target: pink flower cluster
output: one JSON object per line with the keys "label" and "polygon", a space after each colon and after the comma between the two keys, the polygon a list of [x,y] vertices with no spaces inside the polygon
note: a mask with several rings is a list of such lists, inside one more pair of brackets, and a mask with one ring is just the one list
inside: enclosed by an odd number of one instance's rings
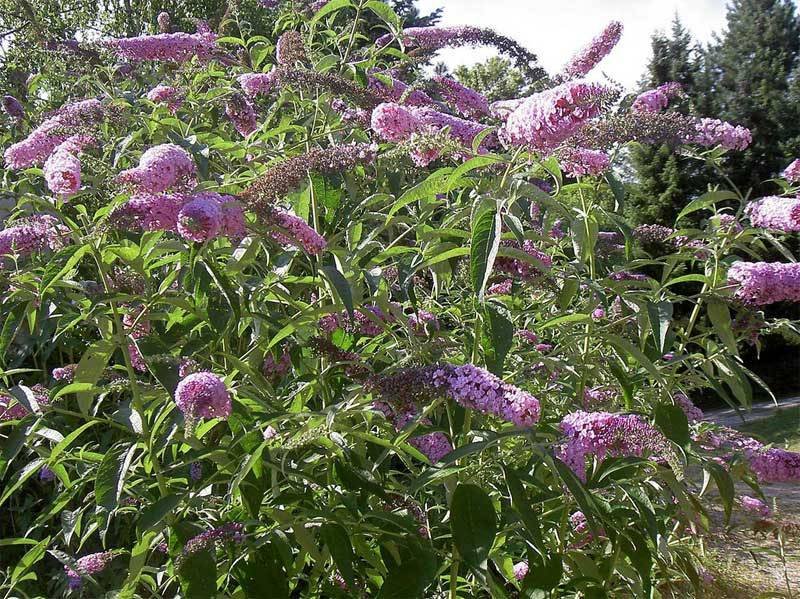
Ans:
{"label": "pink flower cluster", "polygon": [[486,291],[487,295],[506,295],[510,294],[513,286],[513,279],[505,279],[501,281],[488,286]]}
{"label": "pink flower cluster", "polygon": [[759,306],[785,301],[800,302],[800,263],[770,263],[762,262],[750,263],[738,261],[733,263],[728,272],[729,284],[737,286],[735,297],[747,304]]}
{"label": "pink flower cluster", "polygon": [[639,95],[634,101],[631,108],[634,112],[660,112],[668,107],[670,99],[682,93],[682,86],[678,83],[672,82],[668,82],[652,90],[649,90]]}
{"label": "pink flower cluster", "polygon": [[542,152],[551,152],[590,119],[600,115],[603,99],[609,92],[609,88],[598,84],[579,81],[565,83],[546,91],[535,94],[525,99],[509,114],[500,137],[511,145],[518,146],[525,145]]}
{"label": "pink flower cluster", "polygon": [[[445,434],[441,432],[435,432],[410,438],[409,443],[417,449],[433,463],[438,462],[453,449],[451,442]],[[407,409],[403,411],[397,412],[386,404],[382,404],[378,401],[375,405],[393,424],[398,431],[403,429],[406,425],[417,418],[418,414],[413,409]],[[426,425],[430,425],[430,421],[424,418],[420,420],[420,424]]]}
{"label": "pink flower cluster", "polygon": [[523,280],[529,281],[543,274],[543,270],[548,269],[552,266],[552,258],[548,255],[538,250],[532,240],[525,240],[521,247],[517,241],[513,240],[504,240],[499,244],[503,247],[520,250],[532,258],[536,265],[526,260],[503,256],[496,257],[494,268],[495,271],[518,277]]}
{"label": "pink flower cluster", "polygon": [[224,382],[216,375],[207,371],[201,371],[187,376],[179,382],[175,392],[175,403],[188,419],[205,418],[217,418],[226,419],[230,416],[232,407],[230,394]]}
{"label": "pink flower cluster", "polygon": [[91,554],[78,559],[75,563],[74,571],[70,566],[66,565],[64,567],[68,581],[68,585],[71,590],[78,590],[82,585],[82,577],[95,575],[103,571],[113,559],[117,553],[110,551]]}
{"label": "pink flower cluster", "polygon": [[362,306],[355,310],[352,319],[347,311],[335,314],[328,314],[320,319],[318,325],[323,332],[329,334],[338,329],[368,337],[374,337],[384,332],[383,323],[394,322],[393,314],[386,314],[378,305]]}
{"label": "pink flower cluster", "polygon": [[575,55],[571,59],[563,68],[559,77],[563,80],[570,80],[585,76],[601,61],[610,53],[620,40],[623,28],[622,23],[613,20],[601,33]]}
{"label": "pink flower cluster", "polygon": [[250,73],[239,75],[237,80],[243,91],[250,97],[254,97],[260,94],[268,94],[273,90],[277,83],[277,71],[273,68],[269,73]]}
{"label": "pink flower cluster", "polygon": [[457,81],[448,77],[441,76],[434,78],[437,84],[440,92],[447,103],[451,105],[458,113],[467,118],[472,119],[476,119],[488,115],[490,111],[489,103],[486,97],[474,90],[463,85]]}
{"label": "pink flower cluster", "polygon": [[529,571],[529,566],[527,562],[521,561],[513,565],[513,572],[514,576],[517,581],[522,581],[527,575]]}
{"label": "pink flower cluster", "polygon": [[221,231],[223,224],[223,212],[220,204],[214,197],[210,197],[206,194],[200,194],[193,199],[184,204],[177,216],[177,226],[178,232],[183,238],[200,243],[215,238]]}
{"label": "pink flower cluster", "polygon": [[751,203],[747,207],[745,211],[753,226],[787,232],[800,232],[800,199],[770,196]]}
{"label": "pink flower cluster", "polygon": [[718,119],[704,118],[697,121],[695,125],[695,132],[685,136],[684,142],[710,147],[719,146],[728,150],[745,150],[752,142],[752,134],[748,129]]}
{"label": "pink flower cluster", "polygon": [[25,139],[10,146],[4,151],[4,160],[9,169],[19,169],[43,163],[54,150],[71,136],[79,133],[102,119],[105,113],[105,109],[100,101],[95,99],[88,99],[63,106],[53,115],[33,130]]}
{"label": "pink flower cluster", "polygon": [[0,266],[7,263],[4,257],[15,255],[24,257],[36,252],[58,249],[63,246],[65,230],[54,217],[47,215],[39,215],[20,221],[0,232]]}
{"label": "pink flower cluster", "polygon": [[794,452],[781,448],[773,447],[767,448],[760,441],[742,434],[732,429],[723,427],[716,432],[706,433],[699,441],[707,447],[718,449],[720,448],[740,452],[744,455],[751,469],[760,482],[800,482],[800,453]]}
{"label": "pink flower cluster", "polygon": [[244,542],[244,528],[242,524],[238,523],[229,523],[222,526],[204,532],[188,540],[183,549],[181,558],[184,558],[201,551],[210,549],[216,546],[227,542],[240,543]]}
{"label": "pink flower cluster", "polygon": [[538,421],[540,414],[540,403],[534,396],[512,385],[506,383],[485,369],[469,364],[461,366],[441,366],[432,373],[432,386],[441,391],[447,396],[466,408],[493,415],[522,427],[531,427]]}
{"label": "pink flower cluster", "polygon": [[797,183],[800,179],[800,159],[796,159],[785,169],[783,173],[783,177],[788,181],[792,183]]}
{"label": "pink flower cluster", "polygon": [[281,378],[287,374],[291,367],[291,358],[289,352],[283,352],[277,362],[271,353],[265,356],[262,368],[262,372],[266,378],[274,381]]}
{"label": "pink flower cluster", "polygon": [[610,165],[610,157],[606,153],[601,151],[582,148],[566,148],[558,153],[558,159],[562,170],[569,176],[573,177],[598,175],[609,169]]}
{"label": "pink flower cluster", "polygon": [[636,414],[619,414],[604,412],[587,413],[581,410],[564,416],[561,422],[561,429],[567,438],[559,453],[559,458],[569,465],[579,478],[586,481],[586,458],[594,456],[601,461],[607,457],[643,457],[650,455],[659,458],[671,457],[672,450],[663,434]]}
{"label": "pink flower cluster", "polygon": [[178,233],[186,239],[201,242],[223,235],[238,241],[246,235],[244,211],[240,203],[234,197],[211,192],[201,192],[192,195],[184,194],[136,194],[112,212],[110,219],[115,226],[134,230],[162,230]]}
{"label": "pink flower cluster", "polygon": [[54,380],[61,382],[65,382],[69,383],[73,381],[75,372],[77,368],[77,364],[70,364],[62,367],[54,368],[51,373]]}
{"label": "pink flower cluster", "polygon": [[327,241],[301,218],[286,211],[276,208],[270,208],[266,218],[267,223],[277,229],[268,233],[277,243],[285,246],[292,245],[299,247],[311,255],[319,255],[327,248]]}
{"label": "pink flower cluster", "polygon": [[538,338],[537,334],[533,331],[525,329],[519,329],[515,331],[515,336],[525,342],[530,344],[534,344],[538,343]]}
{"label": "pink flower cluster", "polygon": [[4,95],[2,99],[2,108],[10,117],[16,120],[20,120],[24,118],[25,112],[22,105],[14,96],[8,95]]}
{"label": "pink flower cluster", "polygon": [[404,105],[417,106],[426,106],[436,104],[432,98],[422,90],[416,89],[412,89],[408,84],[393,77],[389,73],[383,72],[371,75],[368,79],[368,88],[381,96]]}
{"label": "pink flower cluster", "polygon": [[458,366],[444,364],[404,369],[395,374],[376,377],[367,383],[367,387],[377,393],[383,401],[396,410],[418,412],[417,404],[441,397],[449,398],[466,408],[493,415],[522,427],[531,427],[538,421],[540,413],[540,402],[528,393],[503,381],[485,369],[469,364]]}
{"label": "pink flower cluster", "polygon": [[29,413],[26,408],[15,400],[12,396],[0,394],[0,422],[22,419]]}
{"label": "pink flower cluster", "polygon": [[225,108],[226,114],[240,135],[246,137],[258,129],[258,122],[256,110],[252,103],[246,98],[239,94],[234,94],[225,104]]}
{"label": "pink flower cluster", "polygon": [[[415,27],[403,29],[402,36],[404,45],[410,48],[414,47],[430,51],[436,50],[446,47],[455,47],[478,44],[486,31],[478,27],[462,26],[452,26],[450,27]],[[376,39],[376,45],[380,47],[388,45],[395,37],[391,34],[386,34]]]}
{"label": "pink flower cluster", "polygon": [[673,399],[675,403],[685,414],[689,423],[692,424],[701,421],[705,419],[704,413],[700,408],[696,407],[693,403],[685,394],[678,392],[673,395]]}
{"label": "pink flower cluster", "polygon": [[129,185],[140,191],[156,194],[171,189],[188,189],[194,186],[196,182],[196,166],[192,157],[186,150],[172,143],[167,143],[151,147],[142,154],[138,166],[121,172],[117,177],[116,181],[121,184]]}
{"label": "pink flower cluster", "polygon": [[583,395],[583,404],[585,409],[591,409],[601,405],[606,406],[618,398],[620,394],[615,390],[608,387],[595,387],[591,388],[585,388]]}
{"label": "pink flower cluster", "polygon": [[[471,148],[474,138],[489,127],[483,124],[467,120],[440,112],[428,107],[405,107],[395,104],[381,104],[373,112],[373,127],[378,134],[388,141],[405,141],[414,133],[433,133],[447,129],[451,138],[456,140],[467,148]],[[481,149],[484,150],[493,145],[495,141],[490,134],[481,144]]]}
{"label": "pink flower cluster", "polygon": [[76,135],[70,137],[56,147],[44,163],[44,176],[49,190],[65,199],[74,194],[81,188],[81,164],[79,155],[85,146],[94,144],[95,140],[91,136],[81,135]]}
{"label": "pink flower cluster", "polygon": [[205,62],[213,57],[216,47],[217,36],[205,26],[200,25],[196,34],[182,33],[166,33],[125,38],[112,38],[104,41],[103,45],[115,51],[118,56],[124,60],[133,61],[158,61],[180,63],[188,62],[195,56],[201,61]]}
{"label": "pink flower cluster", "polygon": [[158,104],[165,104],[173,114],[177,112],[184,102],[185,94],[179,89],[175,87],[162,85],[157,85],[146,94],[146,98],[152,102]]}
{"label": "pink flower cluster", "polygon": [[411,332],[417,336],[427,336],[440,330],[440,325],[436,315],[423,309],[418,309],[417,312],[408,317],[408,326]]}
{"label": "pink flower cluster", "polygon": [[739,502],[744,511],[761,518],[769,518],[772,514],[772,510],[766,503],[759,499],[747,495],[739,497]]}

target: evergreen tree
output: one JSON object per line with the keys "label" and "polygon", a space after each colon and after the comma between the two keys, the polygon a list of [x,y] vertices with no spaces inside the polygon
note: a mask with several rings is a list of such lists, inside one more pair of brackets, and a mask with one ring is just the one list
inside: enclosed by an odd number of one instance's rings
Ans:
{"label": "evergreen tree", "polygon": [[[682,208],[692,197],[705,189],[705,182],[698,164],[678,155],[668,146],[657,146],[643,145],[632,148],[631,161],[637,175],[638,183],[632,186],[627,206],[628,216],[636,223],[657,223],[671,225]],[[706,102],[702,69],[703,55],[676,14],[669,34],[657,33],[651,37],[652,54],[646,73],[641,82],[642,89],[650,89],[668,82],[677,82],[682,85],[686,96],[684,100],[674,100],[671,108],[686,113],[698,110],[697,104]]]}
{"label": "evergreen tree", "polygon": [[788,164],[798,150],[797,139],[800,135],[800,109],[792,90],[800,56],[800,23],[792,0],[733,0],[728,9],[726,31],[709,49],[708,69],[713,83],[713,99],[718,117],[739,123],[750,128],[753,133],[753,144],[746,152],[729,156],[731,176],[735,183],[745,189],[754,188],[757,194],[768,191],[769,187],[763,185],[764,180],[774,177]]}

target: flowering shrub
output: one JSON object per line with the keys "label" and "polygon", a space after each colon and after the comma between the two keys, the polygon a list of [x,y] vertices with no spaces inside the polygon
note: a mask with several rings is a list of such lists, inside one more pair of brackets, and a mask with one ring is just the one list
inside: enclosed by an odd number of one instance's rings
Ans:
{"label": "flowering shrub", "polygon": [[[690,399],[703,392],[746,407],[760,381],[739,360],[738,349],[775,325],[759,306],[800,300],[798,264],[760,261],[797,226],[796,164],[776,196],[748,204],[738,192],[719,189],[690,200],[676,224],[630,228],[621,217],[625,191],[616,176],[628,143],[665,143],[722,169],[726,152],[747,147],[751,132],[733,123],[661,112],[680,88],[671,85],[632,99],[612,85],[583,80],[623,33],[615,22],[551,79],[537,66],[534,55],[498,33],[475,27],[409,29],[380,1],[261,4],[279,12],[275,39],[219,36],[201,23],[196,33],[172,32],[169,15],[160,14],[149,35],[97,42],[106,65],[128,60],[128,70],[99,67],[85,94],[62,107],[5,97],[3,194],[15,200],[0,233],[2,392],[0,396],[0,548],[3,590],[10,596],[169,597],[649,595],[651,591],[685,597],[704,577],[696,536],[708,528],[697,471],[714,480],[727,515],[735,505],[764,513],[760,499],[735,500],[732,480],[799,480],[800,455],[712,426]],[[437,48],[491,44],[517,61],[541,92],[492,104],[450,78],[416,78],[411,67]],[[357,23],[368,13],[385,24],[377,43],[361,39]],[[703,228],[684,228],[688,214],[703,215]]]}

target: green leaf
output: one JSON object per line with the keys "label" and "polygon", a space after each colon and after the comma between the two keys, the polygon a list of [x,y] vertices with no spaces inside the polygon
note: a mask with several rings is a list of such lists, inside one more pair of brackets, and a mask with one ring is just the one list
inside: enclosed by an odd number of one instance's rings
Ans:
{"label": "green leaf", "polygon": [[663,354],[665,350],[665,343],[667,335],[673,316],[673,306],[671,302],[666,301],[656,302],[647,302],[647,311],[655,343],[659,352]]}
{"label": "green leaf", "polygon": [[480,569],[485,568],[485,563],[493,544],[497,531],[497,520],[494,506],[490,498],[480,487],[470,484],[459,484],[452,496],[451,507],[451,528],[455,545],[464,561],[473,568]]}
{"label": "green leaf", "polygon": [[369,0],[363,7],[371,11],[375,14],[382,20],[396,30],[399,30],[401,26],[401,22],[400,18],[390,6],[377,0]]}
{"label": "green leaf", "polygon": [[591,320],[590,314],[574,313],[563,316],[557,317],[543,323],[537,327],[539,330],[543,330],[554,327],[568,324],[581,323]]}
{"label": "green leaf", "polygon": [[503,465],[502,468],[511,499],[512,508],[516,511],[535,544],[537,550],[544,555],[547,551],[543,539],[541,532],[541,527],[538,519],[531,507],[531,503],[518,476],[510,467]]}
{"label": "green leaf", "polygon": [[708,300],[707,305],[707,311],[715,333],[725,345],[728,350],[735,355],[738,355],[738,349],[735,336],[732,330],[732,324],[729,307],[725,303],[719,300],[713,298]]}
{"label": "green leaf", "polygon": [[180,504],[181,498],[177,495],[172,494],[163,497],[143,511],[137,523],[137,534],[141,537],[145,532],[149,532],[157,527],[167,515],[174,511],[176,507]]}
{"label": "green leaf", "polygon": [[[40,297],[43,297],[46,292],[52,285],[58,281],[68,272],[73,269],[84,256],[91,250],[91,246],[87,245],[69,246],[53,257],[53,261],[49,264],[40,284]],[[57,269],[58,259],[62,257],[62,252],[69,257],[62,268]]]}
{"label": "green leaf", "polygon": [[96,472],[94,488],[97,506],[110,512],[116,508],[124,485],[124,480],[131,463],[136,448],[135,444],[121,444],[114,445],[106,453]]}
{"label": "green leaf", "polygon": [[341,525],[334,523],[325,523],[320,530],[323,541],[328,548],[335,563],[344,579],[351,588],[356,588],[355,572],[353,568],[353,562],[355,558],[352,545],[347,532]]}
{"label": "green leaf", "polygon": [[685,414],[681,408],[675,405],[662,403],[657,406],[655,410],[655,422],[667,438],[684,447],[688,445],[690,441],[690,436],[688,420]]}
{"label": "green leaf", "polygon": [[123,587],[118,595],[118,599],[133,599],[136,595],[136,587],[143,568],[146,563],[148,551],[152,542],[156,535],[156,532],[149,532],[141,537],[132,549],[128,567],[128,573]]}
{"label": "green leaf", "polygon": [[438,193],[443,192],[445,188],[444,179],[449,176],[453,169],[447,168],[445,169],[439,169],[430,175],[421,183],[404,192],[395,202],[387,214],[387,221],[403,207],[415,201],[434,196]]}
{"label": "green leaf", "polygon": [[[79,362],[74,375],[73,384],[84,384],[89,385],[93,388],[101,377],[116,346],[114,342],[110,340],[100,339],[89,346]],[[87,390],[76,393],[81,414],[87,415],[95,394],[94,391]]]}
{"label": "green leaf", "polygon": [[723,502],[723,506],[725,514],[725,524],[728,524],[731,516],[735,493],[734,483],[729,472],[719,464],[708,462],[704,466],[711,474],[717,486],[721,498]]}
{"label": "green leaf", "polygon": [[347,310],[352,319],[354,316],[354,306],[351,287],[349,282],[339,270],[334,266],[331,265],[322,267],[319,269],[332,286],[340,300]]}
{"label": "green leaf", "polygon": [[46,537],[25,553],[16,564],[11,574],[11,588],[13,589],[15,583],[23,577],[34,565],[40,561],[45,554],[50,541],[50,537]]}
{"label": "green leaf", "polygon": [[477,210],[473,218],[470,251],[471,280],[473,288],[479,300],[483,302],[486,285],[490,277],[499,246],[501,235],[501,219],[497,209],[496,202],[490,200]]}
{"label": "green leaf", "polygon": [[326,16],[344,8],[353,6],[351,0],[332,0],[317,11],[309,23],[313,24]]}
{"label": "green leaf", "polygon": [[580,281],[576,278],[569,278],[564,281],[562,288],[558,296],[557,305],[561,310],[566,310],[574,298],[580,287]]}
{"label": "green leaf", "polygon": [[391,552],[392,558],[384,558],[388,573],[376,599],[409,599],[423,597],[426,589],[435,579],[437,572],[436,557],[428,545],[414,539],[407,539],[408,544],[400,546],[397,550]]}
{"label": "green leaf", "polygon": [[449,176],[446,184],[445,191],[449,192],[455,189],[462,177],[473,170],[498,163],[503,161],[499,157],[482,155],[483,156],[477,156],[468,160],[456,168]]}
{"label": "green leaf", "polygon": [[730,191],[711,191],[704,194],[698,198],[690,202],[679,214],[675,222],[679,222],[682,218],[692,213],[706,208],[718,202],[737,199],[736,194]]}
{"label": "green leaf", "polygon": [[237,560],[234,569],[234,575],[237,581],[241,585],[246,597],[253,597],[268,596],[275,599],[290,598],[289,580],[281,565],[278,551],[272,544],[268,544],[249,556],[247,561]]}
{"label": "green leaf", "polygon": [[510,318],[510,313],[503,305],[492,302],[488,302],[485,306],[485,312],[490,342],[486,356],[489,370],[498,376],[502,376],[504,361],[513,344],[514,326]]}
{"label": "green leaf", "polygon": [[213,599],[217,597],[217,587],[216,583],[217,573],[216,561],[208,550],[201,550],[187,556],[181,560],[180,566],[177,570],[181,586],[185,597],[193,599]]}

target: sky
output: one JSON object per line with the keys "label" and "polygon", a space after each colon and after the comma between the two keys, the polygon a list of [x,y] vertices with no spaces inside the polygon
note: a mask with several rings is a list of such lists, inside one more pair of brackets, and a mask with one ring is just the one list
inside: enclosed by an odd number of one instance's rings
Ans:
{"label": "sky", "polygon": [[[600,32],[610,20],[620,20],[624,26],[623,36],[617,47],[601,64],[598,70],[631,89],[635,88],[645,68],[650,55],[650,37],[653,32],[669,30],[674,13],[679,14],[685,27],[690,30],[696,40],[707,43],[714,33],[724,29],[727,0],[418,0],[417,5],[424,14],[440,6],[444,9],[441,25],[475,25],[493,28],[499,33],[509,36],[538,55],[541,63],[550,73],[555,72],[579,49]],[[494,53],[488,49],[461,48],[441,51],[440,57],[450,68],[463,64],[471,64],[485,59]]]}

